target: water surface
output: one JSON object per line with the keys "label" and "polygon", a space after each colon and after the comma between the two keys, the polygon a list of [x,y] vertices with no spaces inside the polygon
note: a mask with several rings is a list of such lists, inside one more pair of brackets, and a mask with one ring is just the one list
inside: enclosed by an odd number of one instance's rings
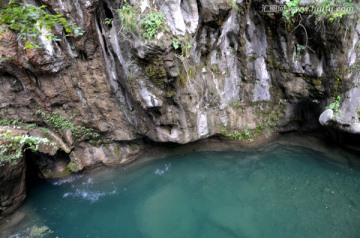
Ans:
{"label": "water surface", "polygon": [[26,237],[30,227],[46,225],[54,232],[47,237],[151,237],[158,238],[179,237],[183,238],[238,237],[343,237],[360,237],[360,171],[344,163],[330,162],[324,154],[300,147],[285,145],[274,145],[261,150],[234,152],[200,152],[174,156],[123,169],[109,169],[88,175],[80,175],[64,180],[42,183],[32,189],[25,204],[17,213],[26,215],[22,223],[12,228],[7,227],[3,233],[13,237]]}

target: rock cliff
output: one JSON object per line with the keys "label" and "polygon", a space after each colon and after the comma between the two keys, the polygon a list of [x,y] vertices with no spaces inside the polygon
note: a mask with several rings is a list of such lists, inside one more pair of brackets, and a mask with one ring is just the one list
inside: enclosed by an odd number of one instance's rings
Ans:
{"label": "rock cliff", "polygon": [[[245,131],[257,135],[293,131],[306,131],[320,128],[319,116],[338,95],[339,110],[331,109],[322,115],[320,122],[331,131],[343,131],[356,135],[360,134],[359,108],[360,93],[358,88],[360,71],[359,46],[360,25],[355,19],[347,18],[336,24],[317,23],[310,17],[305,17],[292,25],[285,21],[280,12],[272,13],[264,11],[265,4],[281,4],[275,1],[215,0],[152,0],[130,1],[130,5],[125,1],[95,0],[41,0],[51,13],[62,14],[70,21],[82,28],[84,36],[66,37],[60,28],[57,33],[63,40],[55,43],[40,37],[42,47],[34,49],[25,49],[14,33],[1,25],[0,44],[0,117],[14,118],[47,129],[58,138],[59,150],[70,162],[70,170],[79,170],[98,163],[109,164],[127,163],[140,154],[145,141],[187,143],[216,135]],[[39,110],[45,115],[60,115],[72,121],[75,125],[90,128],[101,135],[96,140],[86,136],[76,140],[71,129],[54,129],[43,117],[39,117]],[[162,12],[167,22],[151,40],[143,36],[140,21],[153,13]],[[132,26],[126,25],[126,19],[119,18],[119,11],[126,5],[135,13]],[[39,1],[28,1],[35,4]]]}

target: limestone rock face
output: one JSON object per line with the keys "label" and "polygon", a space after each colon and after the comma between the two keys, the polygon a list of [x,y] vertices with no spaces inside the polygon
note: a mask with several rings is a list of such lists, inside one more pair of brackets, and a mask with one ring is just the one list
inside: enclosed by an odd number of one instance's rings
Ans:
{"label": "limestone rock face", "polygon": [[[352,133],[358,134],[359,76],[359,41],[360,27],[353,19],[344,19],[346,27],[334,29],[325,24],[320,31],[310,19],[304,19],[303,23],[310,37],[306,38],[303,28],[285,25],[281,13],[273,14],[262,12],[264,1],[196,0],[154,0],[129,1],[135,13],[137,27],[128,30],[119,17],[118,10],[122,8],[123,1],[97,0],[60,1],[42,0],[52,13],[64,14],[69,21],[81,27],[84,32],[83,36],[62,38],[61,43],[50,42],[41,38],[42,48],[24,50],[22,42],[17,41],[15,33],[1,26],[0,43],[0,57],[7,59],[0,61],[0,117],[20,119],[27,123],[34,123],[39,127],[46,127],[52,134],[52,140],[59,142],[58,150],[45,152],[50,155],[63,151],[78,169],[98,163],[111,164],[131,160],[144,146],[144,141],[186,143],[221,134],[224,128],[230,132],[247,128],[251,130],[269,128],[274,132],[311,130],[320,126],[319,117],[334,96],[341,96],[341,113],[331,118],[323,116],[321,120],[322,124]],[[73,121],[75,125],[90,128],[101,134],[101,138],[96,141],[84,137],[78,142],[68,130],[60,131],[50,127],[34,113],[40,109],[49,115],[56,112]],[[167,26],[158,31],[151,41],[142,35],[145,29],[138,23],[152,12],[163,12]],[[309,46],[302,49],[298,46],[304,44],[306,39]],[[105,19],[110,19],[112,24],[105,24]],[[56,29],[57,33],[61,38],[61,29]]]}
{"label": "limestone rock face", "polygon": [[26,174],[26,168],[25,163],[23,157],[15,164],[8,164],[0,165],[0,218],[1,218],[11,213],[21,205],[23,201],[26,197],[26,182],[25,178]]}
{"label": "limestone rock face", "polygon": [[341,131],[347,132],[353,134],[360,134],[360,103],[359,105],[360,99],[360,91],[357,87],[351,89],[345,93],[344,99],[342,103],[338,113],[335,113],[330,109],[325,110],[321,115],[319,119],[320,123],[325,126],[330,126]]}
{"label": "limestone rock face", "polygon": [[319,120],[319,121],[321,125],[325,126],[329,125],[334,116],[334,113],[332,109],[328,109],[326,110],[320,115]]}

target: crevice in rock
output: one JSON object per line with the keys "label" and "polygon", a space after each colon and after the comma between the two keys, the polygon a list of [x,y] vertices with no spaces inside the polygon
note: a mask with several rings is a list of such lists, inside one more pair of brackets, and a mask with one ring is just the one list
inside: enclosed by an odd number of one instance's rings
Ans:
{"label": "crevice in rock", "polygon": [[100,15],[102,15],[100,11],[101,10],[98,10],[96,16],[95,14],[96,21],[97,25],[96,23],[96,28],[97,28],[99,33],[100,33],[102,39],[103,40],[99,43],[104,45],[103,47],[106,53],[109,54],[107,43],[107,41],[106,41],[103,29],[101,26],[102,26],[100,19]]}
{"label": "crevice in rock", "polygon": [[26,69],[25,70],[26,74],[29,79],[37,86],[37,88],[41,89],[41,84],[39,80],[34,73],[33,74],[30,70]]}
{"label": "crevice in rock", "polygon": [[[109,19],[113,20],[114,16],[111,10],[104,1],[103,3],[103,7],[105,15],[105,19]],[[106,25],[110,28],[112,27],[112,21],[108,21],[110,22]]]}
{"label": "crevice in rock", "polygon": [[88,59],[87,53],[83,50],[79,50],[78,53],[80,59],[84,61],[87,61]]}

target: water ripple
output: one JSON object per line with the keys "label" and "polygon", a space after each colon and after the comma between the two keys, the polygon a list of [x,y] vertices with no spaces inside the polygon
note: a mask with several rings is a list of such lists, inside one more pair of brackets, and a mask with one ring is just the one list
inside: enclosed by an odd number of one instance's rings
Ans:
{"label": "water ripple", "polygon": [[109,192],[91,191],[90,191],[83,189],[77,189],[73,192],[68,192],[63,195],[63,198],[79,198],[91,202],[89,203],[94,203],[96,202],[102,197],[109,195],[113,195],[117,194],[117,190],[115,188],[113,191]]}
{"label": "water ripple", "polygon": [[154,171],[154,175],[155,174],[159,176],[162,176],[167,172],[169,171],[171,167],[171,163],[167,163],[169,164],[165,164],[163,168],[158,168]]}
{"label": "water ripple", "polygon": [[73,175],[70,177],[64,179],[60,179],[52,182],[52,185],[59,186],[63,184],[70,183],[71,183],[80,178],[83,177],[81,174],[77,174]]}

